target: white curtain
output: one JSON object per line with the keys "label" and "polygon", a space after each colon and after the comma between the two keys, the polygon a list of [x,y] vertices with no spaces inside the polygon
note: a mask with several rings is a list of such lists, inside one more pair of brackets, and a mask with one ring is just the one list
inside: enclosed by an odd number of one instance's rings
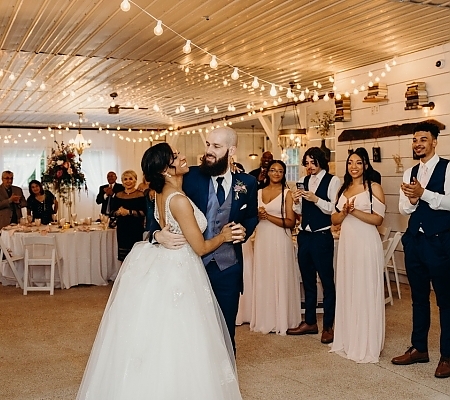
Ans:
{"label": "white curtain", "polygon": [[15,146],[9,146],[8,150],[3,152],[3,170],[11,170],[14,174],[14,180],[13,185],[26,188],[28,187],[28,179],[38,166],[42,154],[45,147],[33,149],[20,148]]}

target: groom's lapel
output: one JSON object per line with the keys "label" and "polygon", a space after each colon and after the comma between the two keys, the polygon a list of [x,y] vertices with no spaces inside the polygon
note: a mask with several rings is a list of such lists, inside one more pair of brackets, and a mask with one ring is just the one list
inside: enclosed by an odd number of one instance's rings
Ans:
{"label": "groom's lapel", "polygon": [[234,188],[236,184],[237,179],[236,174],[232,173],[232,184],[230,190],[230,195],[233,196],[232,199],[232,203],[230,213],[230,221],[234,220],[237,213],[242,202],[241,198],[236,199]]}
{"label": "groom's lapel", "polygon": [[208,203],[209,189],[210,179],[212,179],[208,176],[200,173],[198,176],[199,181],[198,182],[198,187],[199,191],[198,196],[198,203],[197,205],[202,212],[206,215]]}

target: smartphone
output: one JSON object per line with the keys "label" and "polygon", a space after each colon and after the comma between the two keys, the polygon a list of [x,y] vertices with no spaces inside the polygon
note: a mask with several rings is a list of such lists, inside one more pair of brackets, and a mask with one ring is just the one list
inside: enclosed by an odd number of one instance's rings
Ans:
{"label": "smartphone", "polygon": [[305,189],[305,187],[303,183],[301,182],[296,182],[296,186],[298,190],[300,190],[304,191]]}

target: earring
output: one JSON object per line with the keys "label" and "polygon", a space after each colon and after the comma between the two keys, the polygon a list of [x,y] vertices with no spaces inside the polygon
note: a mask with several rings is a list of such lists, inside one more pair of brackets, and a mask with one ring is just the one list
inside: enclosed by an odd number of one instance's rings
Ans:
{"label": "earring", "polygon": [[170,173],[164,172],[163,175],[169,178],[173,177],[171,176],[173,175],[168,174]]}

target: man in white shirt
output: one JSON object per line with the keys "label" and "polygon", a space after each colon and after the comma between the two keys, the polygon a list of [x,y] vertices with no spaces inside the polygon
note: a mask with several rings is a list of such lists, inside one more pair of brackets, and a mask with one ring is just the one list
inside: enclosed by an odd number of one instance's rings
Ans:
{"label": "man in white shirt", "polygon": [[328,173],[328,162],[323,151],[317,147],[312,147],[305,152],[302,162],[307,171],[307,176],[300,181],[300,187],[293,194],[294,203],[293,210],[302,217],[300,229],[297,239],[298,243],[298,260],[305,293],[305,320],[296,328],[288,329],[287,334],[292,335],[317,334],[318,330],[316,315],[317,295],[317,273],[322,283],[324,297],[323,302],[324,313],[323,320],[323,329],[321,339],[321,343],[331,343],[334,338],[333,326],[334,322],[336,297],[334,279],[333,257],[334,253],[334,240],[331,233],[331,214],[334,210],[337,194],[341,184],[339,178]]}
{"label": "man in white shirt", "polygon": [[406,271],[411,289],[413,314],[413,325],[411,339],[412,346],[402,355],[392,359],[392,364],[403,365],[429,362],[428,347],[428,333],[430,326],[430,282],[432,283],[440,313],[440,324],[441,328],[440,345],[441,357],[435,373],[436,378],[445,378],[450,377],[450,215],[450,161],[438,156],[435,151],[440,130],[436,125],[428,122],[423,122],[415,125],[412,147],[415,154],[420,160],[419,164],[405,171],[399,197],[399,210],[401,214],[410,216],[407,230],[401,239],[404,249]]}

